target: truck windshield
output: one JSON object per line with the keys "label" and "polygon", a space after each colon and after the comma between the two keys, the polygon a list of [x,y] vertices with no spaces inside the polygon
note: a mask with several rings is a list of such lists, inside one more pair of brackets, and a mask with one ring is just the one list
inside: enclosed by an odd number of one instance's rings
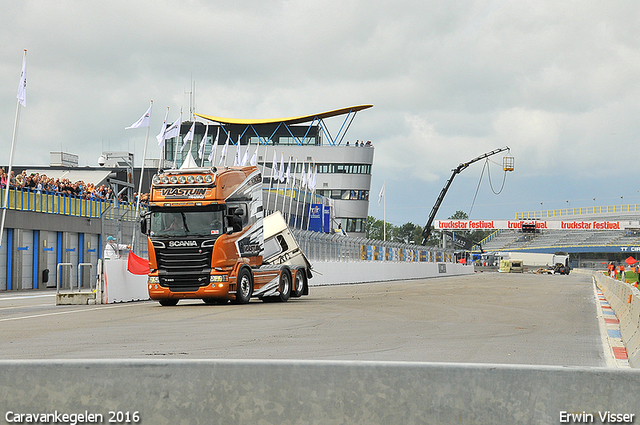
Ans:
{"label": "truck windshield", "polygon": [[169,236],[173,237],[194,236],[202,236],[217,237],[224,232],[223,210],[190,210],[176,211],[172,209],[164,209],[151,212],[149,234],[152,236]]}

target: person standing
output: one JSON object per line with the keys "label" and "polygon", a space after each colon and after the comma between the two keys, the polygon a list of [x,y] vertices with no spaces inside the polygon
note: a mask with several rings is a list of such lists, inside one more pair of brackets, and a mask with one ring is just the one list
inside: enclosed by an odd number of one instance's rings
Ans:
{"label": "person standing", "polygon": [[130,249],[130,245],[118,244],[114,236],[108,236],[106,245],[104,251],[104,260],[110,260],[117,259],[121,258],[120,251],[126,249],[126,250]]}

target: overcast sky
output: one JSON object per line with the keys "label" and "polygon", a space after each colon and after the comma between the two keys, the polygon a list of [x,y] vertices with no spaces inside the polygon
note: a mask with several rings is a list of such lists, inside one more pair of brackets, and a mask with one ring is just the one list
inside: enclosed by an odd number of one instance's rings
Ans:
{"label": "overcast sky", "polygon": [[[516,169],[507,175],[503,191],[496,196],[503,182],[502,153],[494,156],[490,167],[493,191],[485,171],[473,205],[484,162],[478,162],[456,177],[436,218],[446,218],[461,209],[473,218],[511,218],[520,211],[640,202],[640,84],[640,3],[631,1],[474,1],[254,0],[237,2],[172,0],[108,1],[27,0],[4,3],[0,28],[0,123],[1,163],[8,164],[23,51],[27,48],[27,106],[21,112],[14,165],[49,165],[49,151],[77,153],[81,166],[95,165],[102,150],[133,151],[140,166],[145,134],[143,129],[123,130],[140,117],[154,99],[148,158],[160,156],[153,137],[159,132],[167,106],[173,121],[181,107],[188,111],[191,82],[195,82],[196,113],[235,118],[274,118],[308,114],[361,104],[375,105],[357,115],[346,138],[371,140],[376,148],[372,175],[370,214],[382,219],[383,209],[377,202],[379,189],[386,182],[386,216],[390,222],[424,224],[439,193],[455,166],[499,147],[510,146]],[[329,120],[336,133],[342,120]]]}

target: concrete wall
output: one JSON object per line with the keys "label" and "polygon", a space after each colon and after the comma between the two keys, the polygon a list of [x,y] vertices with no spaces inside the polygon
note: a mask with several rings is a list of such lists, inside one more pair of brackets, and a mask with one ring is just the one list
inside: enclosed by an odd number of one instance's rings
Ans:
{"label": "concrete wall", "polygon": [[104,360],[100,361],[0,361],[0,402],[4,421],[9,422],[7,414],[45,412],[102,414],[105,418],[99,423],[108,423],[110,411],[139,415],[139,423],[150,424],[402,424],[561,424],[563,412],[592,415],[591,423],[601,423],[598,413],[633,414],[634,423],[639,419],[640,371],[611,369],[432,363],[362,362],[255,361],[183,360]]}
{"label": "concrete wall", "polygon": [[592,272],[605,297],[611,306],[620,322],[621,335],[626,348],[630,365],[635,368],[640,368],[640,291],[631,285],[606,276],[599,272]]}
{"label": "concrete wall", "polygon": [[312,262],[314,272],[313,277],[309,282],[310,286],[349,283],[358,283],[395,280],[428,278],[470,274],[474,273],[474,267],[470,265],[465,265],[453,263],[445,263],[369,261],[343,262],[332,261],[326,262],[317,262]]}

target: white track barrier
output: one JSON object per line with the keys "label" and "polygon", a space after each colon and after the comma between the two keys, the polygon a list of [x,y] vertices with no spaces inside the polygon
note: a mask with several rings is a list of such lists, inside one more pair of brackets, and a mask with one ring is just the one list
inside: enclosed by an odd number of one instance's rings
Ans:
{"label": "white track barrier", "polygon": [[451,263],[407,262],[395,262],[367,261],[347,262],[329,261],[325,262],[317,261],[312,263],[314,273],[312,278],[309,282],[310,286],[350,283],[358,283],[440,277],[473,274],[474,266]]}
{"label": "white track barrier", "polygon": [[626,348],[630,366],[634,368],[640,368],[640,291],[636,288],[629,284],[603,275],[602,273],[594,272],[593,274],[605,297],[611,306],[620,322],[621,336]]}
{"label": "white track barrier", "polygon": [[620,369],[430,363],[362,362],[168,360],[105,360],[101,361],[0,361],[0,402],[5,423],[10,423],[15,414],[43,413],[104,415],[101,423],[108,423],[111,417],[119,417],[121,424],[135,416],[142,424],[279,424],[477,424],[562,424],[569,414],[579,414],[588,419],[573,422],[603,423],[599,415],[614,414],[620,424],[625,417],[637,423],[640,412],[640,370]]}
{"label": "white track barrier", "polygon": [[112,260],[104,260],[103,267],[102,303],[128,302],[129,301],[148,300],[149,298],[146,275],[134,275],[127,270],[127,259],[116,259]]}

